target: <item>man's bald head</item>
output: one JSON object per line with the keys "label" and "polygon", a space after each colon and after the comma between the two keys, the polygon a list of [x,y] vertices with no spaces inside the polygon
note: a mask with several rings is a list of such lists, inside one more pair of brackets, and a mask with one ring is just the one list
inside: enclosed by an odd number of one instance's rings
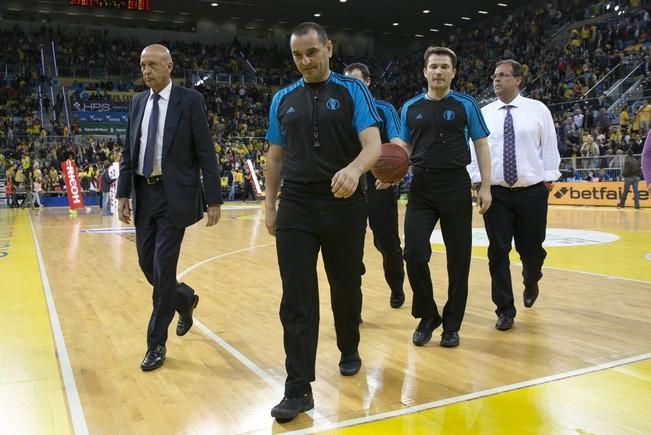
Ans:
{"label": "man's bald head", "polygon": [[153,44],[144,48],[140,57],[140,65],[144,83],[155,92],[159,92],[168,85],[171,79],[171,72],[173,67],[173,63],[171,55],[167,47],[159,44]]}
{"label": "man's bald head", "polygon": [[172,58],[168,48],[163,45],[159,44],[153,44],[144,48],[141,55],[145,53],[145,52],[160,56],[166,62],[172,62]]}

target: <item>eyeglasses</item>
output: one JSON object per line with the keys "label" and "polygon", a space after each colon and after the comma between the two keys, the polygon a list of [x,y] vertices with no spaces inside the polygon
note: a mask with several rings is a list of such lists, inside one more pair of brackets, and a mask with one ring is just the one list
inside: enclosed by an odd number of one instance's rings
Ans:
{"label": "eyeglasses", "polygon": [[511,77],[515,77],[514,75],[506,72],[499,72],[489,76],[492,78],[490,79],[496,80],[494,79],[499,78],[501,79]]}

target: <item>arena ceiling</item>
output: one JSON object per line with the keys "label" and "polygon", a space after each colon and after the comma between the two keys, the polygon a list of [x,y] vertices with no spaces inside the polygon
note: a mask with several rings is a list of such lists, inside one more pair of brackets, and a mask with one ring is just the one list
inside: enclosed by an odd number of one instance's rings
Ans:
{"label": "arena ceiling", "polygon": [[39,15],[63,14],[77,16],[91,25],[99,21],[112,25],[119,25],[116,21],[132,20],[130,27],[137,25],[136,21],[152,24],[171,23],[192,26],[202,19],[236,22],[239,28],[254,30],[267,30],[278,26],[291,27],[303,21],[316,21],[330,29],[338,30],[419,37],[415,35],[429,36],[437,32],[446,33],[457,28],[472,25],[491,17],[503,16],[516,9],[535,3],[531,0],[454,0],[448,1],[424,0],[186,0],[150,0],[150,12],[144,12],[90,8],[69,5],[69,0],[37,0],[28,2],[20,0],[2,0],[4,8],[15,13],[30,13],[40,20]]}
{"label": "arena ceiling", "polygon": [[197,17],[210,16],[241,21],[253,27],[255,22],[265,25],[284,24],[293,25],[305,21],[315,21],[331,29],[379,33],[418,34],[425,34],[433,29],[443,32],[454,27],[464,26],[497,15],[503,15],[509,11],[531,3],[531,0],[453,0],[449,1],[423,0],[248,0],[190,0],[183,2],[176,0],[150,0],[156,2],[156,10],[185,12]]}

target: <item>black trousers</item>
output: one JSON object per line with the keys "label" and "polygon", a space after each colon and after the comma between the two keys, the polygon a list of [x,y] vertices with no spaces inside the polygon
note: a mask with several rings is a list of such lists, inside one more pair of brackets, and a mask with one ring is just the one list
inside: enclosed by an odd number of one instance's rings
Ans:
{"label": "black trousers", "polygon": [[509,253],[514,239],[523,267],[524,287],[534,286],[542,277],[541,267],[547,254],[542,245],[545,238],[548,204],[548,191],[542,182],[520,190],[513,190],[498,186],[491,186],[492,205],[484,215],[485,226],[489,240],[488,253],[492,298],[497,308],[495,313],[516,316],[510,269]]}
{"label": "black trousers", "polygon": [[148,185],[143,177],[134,176],[138,211],[135,222],[136,232],[136,242],[140,268],[143,272],[147,280],[153,287],[152,299],[153,307],[148,327],[147,338],[147,349],[152,349],[159,345],[165,345],[168,333],[168,328],[174,316],[174,312],[187,309],[193,301],[194,292],[189,286],[178,284],[176,280],[177,264],[185,229],[176,227],[169,217],[163,182]]}
{"label": "black trousers", "polygon": [[465,168],[426,170],[415,168],[410,190],[405,219],[405,257],[409,281],[414,293],[412,308],[412,315],[416,318],[441,318],[433,296],[433,289],[429,264],[431,253],[430,236],[440,218],[440,226],[446,249],[448,280],[448,299],[443,310],[443,326],[445,331],[459,331],[464,316],[468,291],[468,280],[471,254],[472,232],[472,220],[471,185],[469,177]]}
{"label": "black trousers", "polygon": [[316,266],[320,250],[330,286],[330,294],[338,348],[342,354],[351,354],[357,351],[360,338],[359,331],[359,321],[361,310],[361,267],[366,218],[366,203],[360,190],[348,199],[335,199],[330,191],[330,183],[306,185],[284,181],[281,191],[277,217],[276,234],[276,246],[283,291],[280,307],[280,318],[283,326],[287,376],[284,393],[291,397],[298,397],[310,389],[309,383],[315,380],[315,366],[319,324],[319,298]]}
{"label": "black trousers", "polygon": [[392,292],[402,292],[405,274],[403,260],[403,255],[400,238],[398,234],[398,210],[397,203],[398,195],[396,187],[380,190],[375,189],[375,177],[369,172],[367,176],[367,189],[366,194],[368,209],[368,221],[373,234],[374,247],[382,254],[385,279]]}

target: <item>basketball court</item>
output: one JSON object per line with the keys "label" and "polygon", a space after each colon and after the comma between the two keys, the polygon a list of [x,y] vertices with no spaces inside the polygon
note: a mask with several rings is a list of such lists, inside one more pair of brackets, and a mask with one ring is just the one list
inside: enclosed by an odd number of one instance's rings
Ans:
{"label": "basketball court", "polygon": [[[651,246],[651,210],[558,206],[550,207],[546,262],[540,296],[532,310],[522,307],[521,266],[512,264],[518,314],[512,331],[496,331],[482,220],[476,212],[468,305],[458,348],[448,349],[438,346],[438,330],[430,343],[419,349],[410,342],[417,321],[410,316],[411,292],[406,282],[407,303],[400,310],[391,309],[380,257],[367,232],[360,353],[363,363],[360,373],[351,377],[340,376],[326,276],[320,264],[321,323],[313,410],[282,426],[270,418],[270,409],[282,398],[285,373],[282,334],[278,313],[281,288],[273,238],[266,233],[262,205],[236,203],[223,206],[221,223],[211,229],[200,223],[187,230],[178,271],[179,279],[194,287],[201,297],[192,330],[184,337],[175,336],[173,322],[167,346],[167,359],[163,368],[145,374],[139,368],[145,349],[146,327],[151,309],[151,291],[138,267],[133,229],[94,208],[71,216],[66,208],[49,208],[38,211],[0,209],[0,276],[4,297],[0,343],[0,420],[3,434],[257,434],[280,433],[410,434],[561,433],[636,434],[651,433]],[[430,262],[437,301],[445,302],[447,287],[443,246],[436,230],[432,237],[434,253]]]}

